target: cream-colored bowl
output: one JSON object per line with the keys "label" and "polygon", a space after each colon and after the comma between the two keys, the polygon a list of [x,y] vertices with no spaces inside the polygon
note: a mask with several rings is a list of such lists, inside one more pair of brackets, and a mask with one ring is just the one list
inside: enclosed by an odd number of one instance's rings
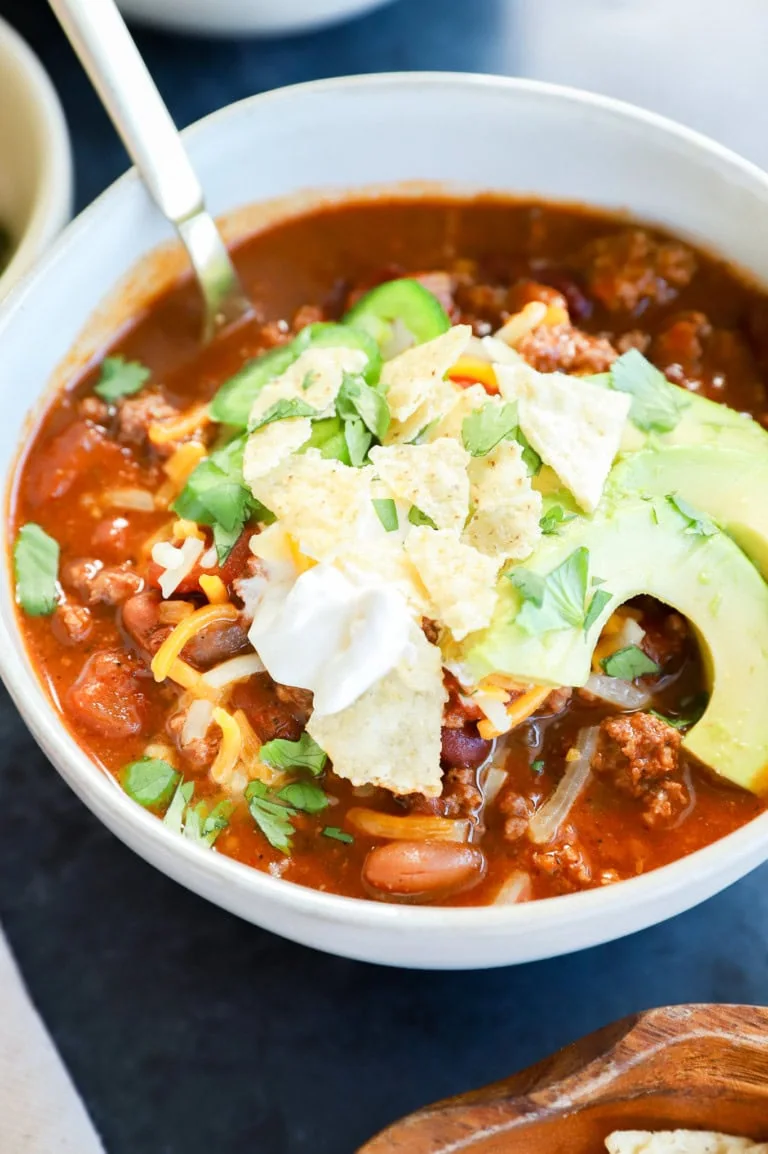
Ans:
{"label": "cream-colored bowl", "polygon": [[[300,189],[322,190],[298,199],[305,205],[348,189],[421,181],[448,188],[461,171],[469,188],[513,192],[622,208],[706,244],[768,283],[768,245],[762,243],[768,219],[768,175],[718,145],[669,121],[605,98],[528,81],[476,76],[410,73],[324,81],[257,96],[212,115],[184,134],[214,212],[221,215],[260,200],[279,203],[231,217],[228,230],[233,237],[296,207]],[[126,843],[168,875],[228,910],[296,941],[342,955],[405,967],[477,968],[538,959],[590,946],[647,927],[704,900],[768,858],[768,813],[713,845],[657,871],[605,888],[510,907],[450,908],[403,906],[339,897],[274,878],[179,837],[122,793],[113,780],[98,770],[65,728],[43,690],[25,652],[15,615],[11,577],[4,566],[0,575],[0,674],[44,752],[92,811]],[[122,178],[70,226],[39,266],[0,311],[0,388],[3,398],[0,463],[9,486],[20,440],[26,435],[29,403],[44,395],[58,366],[111,289],[143,259],[143,274],[130,277],[129,307],[138,309],[180,266],[174,257],[146,258],[169,234],[134,172]],[[89,325],[79,355],[91,354],[121,316],[114,308]],[[0,549],[7,549],[7,529],[3,518]]]}
{"label": "cream-colored bowl", "polygon": [[51,81],[37,58],[22,38],[4,21],[0,19],[0,227],[9,232],[12,244],[12,255],[4,270],[0,270],[0,298],[6,295],[12,286],[40,255],[70,218],[72,209],[72,169],[70,143],[64,115]]}
{"label": "cream-colored bowl", "polygon": [[126,16],[151,24],[199,34],[228,35],[256,34],[263,35],[278,35],[311,31],[367,12],[393,0],[117,0]]}

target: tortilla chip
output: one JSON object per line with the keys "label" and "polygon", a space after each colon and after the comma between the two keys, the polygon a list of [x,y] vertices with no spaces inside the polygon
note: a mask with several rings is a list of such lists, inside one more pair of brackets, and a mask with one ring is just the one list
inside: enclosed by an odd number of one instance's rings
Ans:
{"label": "tortilla chip", "polygon": [[466,521],[469,509],[469,483],[466,470],[471,458],[462,445],[449,438],[442,438],[427,444],[373,447],[370,452],[370,458],[378,475],[396,499],[408,502],[432,520],[438,528],[449,529],[460,532]]}
{"label": "tortilla chip", "polygon": [[401,423],[411,416],[427,399],[448,371],[463,353],[472,335],[471,325],[457,325],[432,340],[408,349],[383,365],[381,381],[387,389],[387,399],[392,419]]}
{"label": "tortilla chip", "polygon": [[243,472],[246,483],[249,487],[260,477],[271,471],[308,441],[312,433],[312,422],[307,416],[276,421],[260,428],[250,435],[246,443],[243,460]]}
{"label": "tortilla chip", "polygon": [[484,628],[490,623],[497,599],[496,580],[500,562],[461,542],[452,532],[424,527],[414,527],[407,537],[405,549],[415,566],[435,609],[428,615],[436,618],[450,629],[456,640],[461,640],[473,631]]}
{"label": "tortilla chip", "polygon": [[365,353],[359,349],[336,347],[317,347],[307,349],[283,374],[266,384],[257,395],[252,406],[249,419],[251,426],[262,417],[280,400],[300,400],[316,411],[318,418],[332,416],[335,410],[335,400],[341,386],[344,372],[359,373],[365,367],[367,360]]}
{"label": "tortilla chip", "polygon": [[541,535],[540,522],[542,507],[541,495],[533,489],[522,456],[523,448],[515,441],[503,440],[486,456],[472,459],[469,470],[474,511],[462,538],[464,542],[493,558],[519,561],[529,556],[539,542]]}

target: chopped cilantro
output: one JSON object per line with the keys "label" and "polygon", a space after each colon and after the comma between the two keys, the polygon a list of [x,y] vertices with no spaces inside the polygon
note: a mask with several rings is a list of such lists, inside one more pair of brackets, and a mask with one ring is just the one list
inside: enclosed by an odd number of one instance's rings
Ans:
{"label": "chopped cilantro", "polygon": [[296,810],[311,814],[317,814],[329,806],[329,799],[323,790],[314,782],[295,781],[279,790],[277,797],[291,806]]}
{"label": "chopped cilantro", "polygon": [[317,372],[310,370],[305,375],[301,383],[302,391],[307,391],[315,382],[318,378]]}
{"label": "chopped cilantro", "polygon": [[191,781],[186,782],[182,780],[178,785],[163,819],[164,824],[175,832],[211,848],[222,829],[227,827],[233,804],[228,801],[221,801],[211,811],[203,801],[194,806],[191,805],[195,787],[195,783]]}
{"label": "chopped cilantro", "polygon": [[345,436],[344,422],[339,417],[336,416],[312,422],[312,434],[300,451],[303,452],[311,448],[317,448],[323,458],[336,459],[347,465],[351,464]]}
{"label": "chopped cilantro", "polygon": [[617,651],[602,660],[600,664],[604,672],[609,676],[629,681],[642,676],[659,674],[660,666],[654,661],[640,648],[636,645],[632,644]]}
{"label": "chopped cilantro", "polygon": [[[523,603],[515,619],[522,630],[531,634],[573,628],[583,628],[589,619],[593,620],[598,614],[587,608],[587,596],[590,585],[589,576],[589,554],[587,548],[582,546],[569,555],[561,564],[545,577],[524,568],[519,568],[509,573],[509,578],[522,595]],[[592,600],[601,594],[597,591]],[[603,598],[600,610],[606,602]]]}
{"label": "chopped cilantro", "polygon": [[675,388],[658,369],[636,349],[630,349],[615,361],[610,370],[611,382],[614,389],[632,395],[630,418],[641,431],[662,433],[671,431],[677,426],[683,409],[688,404],[681,390]]}
{"label": "chopped cilantro", "polygon": [[291,819],[298,812],[294,807],[275,799],[273,792],[262,781],[252,781],[246,788],[245,795],[251,816],[268,841],[272,846],[285,854],[290,854],[294,828]]}
{"label": "chopped cilantro", "polygon": [[46,616],[52,614],[57,606],[59,594],[58,585],[59,544],[35,523],[26,523],[18,532],[14,546],[13,553],[16,601],[29,616]]}
{"label": "chopped cilantro", "polygon": [[437,530],[437,526],[433,520],[416,506],[412,505],[408,514],[408,519],[409,523],[415,526],[426,526]]}
{"label": "chopped cilantro", "polygon": [[380,441],[384,439],[388,430],[391,418],[386,398],[383,392],[367,383],[363,376],[344,372],[343,381],[336,399],[337,414],[345,421],[359,417],[370,433]]}
{"label": "chopped cilantro", "polygon": [[577,514],[567,510],[559,505],[553,505],[544,513],[539,522],[542,534],[547,535],[556,535],[560,527],[570,521],[576,518]]}
{"label": "chopped cilantro", "polygon": [[683,700],[681,704],[682,714],[675,717],[665,715],[653,709],[648,710],[652,716],[678,730],[686,729],[697,723],[703,715],[707,707],[708,697],[706,693],[702,693]]}
{"label": "chopped cilantro", "polygon": [[612,598],[612,594],[607,590],[598,588],[594,593],[591,599],[586,613],[584,618],[583,627],[584,632],[587,633],[597,620],[604,609]]}
{"label": "chopped cilantro", "polygon": [[249,432],[254,432],[263,427],[278,420],[301,417],[314,417],[318,415],[317,410],[298,398],[284,398],[277,401],[267,409],[265,413],[249,425]]}
{"label": "chopped cilantro", "polygon": [[346,844],[350,844],[354,842],[354,837],[350,834],[337,827],[328,826],[323,829],[322,834],[326,837]]}
{"label": "chopped cilantro", "polygon": [[466,416],[462,423],[462,439],[465,449],[474,457],[486,456],[503,440],[515,435],[518,428],[518,417],[517,406],[513,401],[499,405],[490,401]]}
{"label": "chopped cilantro", "polygon": [[105,357],[100,368],[100,377],[93,391],[106,403],[113,403],[123,397],[138,393],[142,388],[150,376],[150,370],[138,361],[127,361],[122,356]]}
{"label": "chopped cilantro", "polygon": [[537,775],[543,773],[545,768],[545,763],[544,759],[537,759],[532,762],[530,767],[532,772]]}
{"label": "chopped cilantro", "polygon": [[351,465],[357,468],[361,467],[364,463],[373,440],[373,436],[363,422],[362,418],[355,416],[344,421],[344,438]]}
{"label": "chopped cilantro", "polygon": [[521,429],[518,429],[515,438],[521,446],[522,450],[522,460],[527,470],[529,476],[536,476],[540,472],[542,465],[542,459],[536,451],[530,444]]}
{"label": "chopped cilantro", "polygon": [[274,739],[264,744],[261,748],[260,754],[262,761],[276,769],[283,770],[295,768],[305,768],[315,775],[320,774],[324,768],[327,760],[327,755],[314,741],[306,731],[296,742],[285,739]]}
{"label": "chopped cilantro", "polygon": [[403,443],[411,445],[416,445],[425,443],[432,432],[439,422],[439,418],[437,418],[427,424],[423,427],[409,440]]}
{"label": "chopped cilantro", "polygon": [[397,509],[394,500],[387,498],[373,498],[372,502],[377,515],[382,525],[387,532],[397,531],[399,527],[399,523]]}
{"label": "chopped cilantro", "polygon": [[177,785],[180,775],[167,761],[157,758],[144,757],[124,766],[120,773],[120,781],[124,790],[133,800],[146,807],[160,806],[169,801]]}
{"label": "chopped cilantro", "polygon": [[717,526],[711,520],[678,494],[670,494],[666,496],[666,501],[686,520],[686,527],[685,532],[692,535],[707,537],[713,536],[719,531]]}

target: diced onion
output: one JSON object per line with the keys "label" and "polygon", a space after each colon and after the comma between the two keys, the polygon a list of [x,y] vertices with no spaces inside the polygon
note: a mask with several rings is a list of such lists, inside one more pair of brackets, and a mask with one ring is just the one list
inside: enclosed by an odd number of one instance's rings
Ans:
{"label": "diced onion", "polygon": [[212,719],[214,707],[210,701],[201,698],[193,701],[187,710],[181,733],[181,739],[182,745],[187,745],[194,741],[204,739]]}
{"label": "diced onion", "polygon": [[402,319],[398,317],[392,321],[388,337],[381,348],[381,356],[386,362],[415,345],[416,341],[414,335],[407,327]]}
{"label": "diced onion", "polygon": [[204,549],[204,543],[199,539],[192,537],[187,537],[178,548],[166,542],[159,543],[152,548],[152,559],[166,571],[159,578],[160,589],[164,598],[168,599],[193,569]]}
{"label": "diced onion", "polygon": [[491,766],[488,771],[482,786],[485,803],[490,804],[495,800],[506,781],[508,776],[507,772],[496,766]]}
{"label": "diced onion", "polygon": [[481,338],[471,336],[465,349],[465,355],[470,358],[483,361],[490,363],[496,358],[493,357]]}
{"label": "diced onion", "polygon": [[369,836],[397,840],[435,840],[457,842],[467,842],[470,824],[468,820],[451,819],[427,815],[415,815],[399,816],[387,814],[361,807],[354,807],[348,811],[347,820],[357,831]]}
{"label": "diced onion", "polygon": [[602,674],[592,673],[588,679],[584,688],[601,700],[628,710],[634,710],[643,708],[651,702],[651,694],[646,690],[639,688],[631,682]]}
{"label": "diced onion", "polygon": [[498,891],[492,903],[494,905],[509,905],[527,901],[531,899],[532,885],[530,875],[523,871],[517,871],[506,879]]}
{"label": "diced onion", "polygon": [[235,584],[236,591],[243,603],[243,616],[248,620],[252,620],[267,588],[267,580],[262,576],[256,575],[251,577],[238,579]]}
{"label": "diced onion", "polygon": [[591,763],[595,752],[598,736],[599,728],[595,726],[581,730],[574,747],[577,755],[574,759],[569,761],[565,773],[550,798],[536,811],[531,819],[528,832],[531,841],[539,845],[553,841],[585,786],[591,772]]}
{"label": "diced onion", "polygon": [[214,567],[217,563],[217,552],[215,546],[212,546],[203,553],[199,560],[200,568],[207,569]]}
{"label": "diced onion", "polygon": [[202,675],[201,679],[204,684],[214,689],[220,689],[238,681],[244,680],[253,675],[265,672],[265,667],[258,654],[252,653],[238,656],[221,663]]}
{"label": "diced onion", "polygon": [[110,489],[103,495],[103,503],[111,507],[143,512],[153,512],[155,508],[155,496],[146,490],[135,488]]}
{"label": "diced onion", "polygon": [[480,690],[473,695],[471,699],[483,713],[498,734],[504,733],[508,728],[508,719],[507,704],[505,700],[501,700],[495,696]]}

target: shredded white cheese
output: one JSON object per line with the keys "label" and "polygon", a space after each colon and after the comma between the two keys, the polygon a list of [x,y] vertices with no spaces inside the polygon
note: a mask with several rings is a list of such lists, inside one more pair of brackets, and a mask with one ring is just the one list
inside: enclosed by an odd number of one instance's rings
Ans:
{"label": "shredded white cheese", "polygon": [[253,675],[265,672],[265,666],[257,653],[250,654],[246,653],[223,662],[203,674],[201,680],[207,686],[213,689],[221,689],[229,685],[248,678]]}
{"label": "shredded white cheese", "polygon": [[168,599],[194,568],[205,549],[204,542],[197,538],[188,537],[177,547],[165,542],[154,544],[152,551],[152,559],[165,570],[159,577],[159,584],[163,598]]}

